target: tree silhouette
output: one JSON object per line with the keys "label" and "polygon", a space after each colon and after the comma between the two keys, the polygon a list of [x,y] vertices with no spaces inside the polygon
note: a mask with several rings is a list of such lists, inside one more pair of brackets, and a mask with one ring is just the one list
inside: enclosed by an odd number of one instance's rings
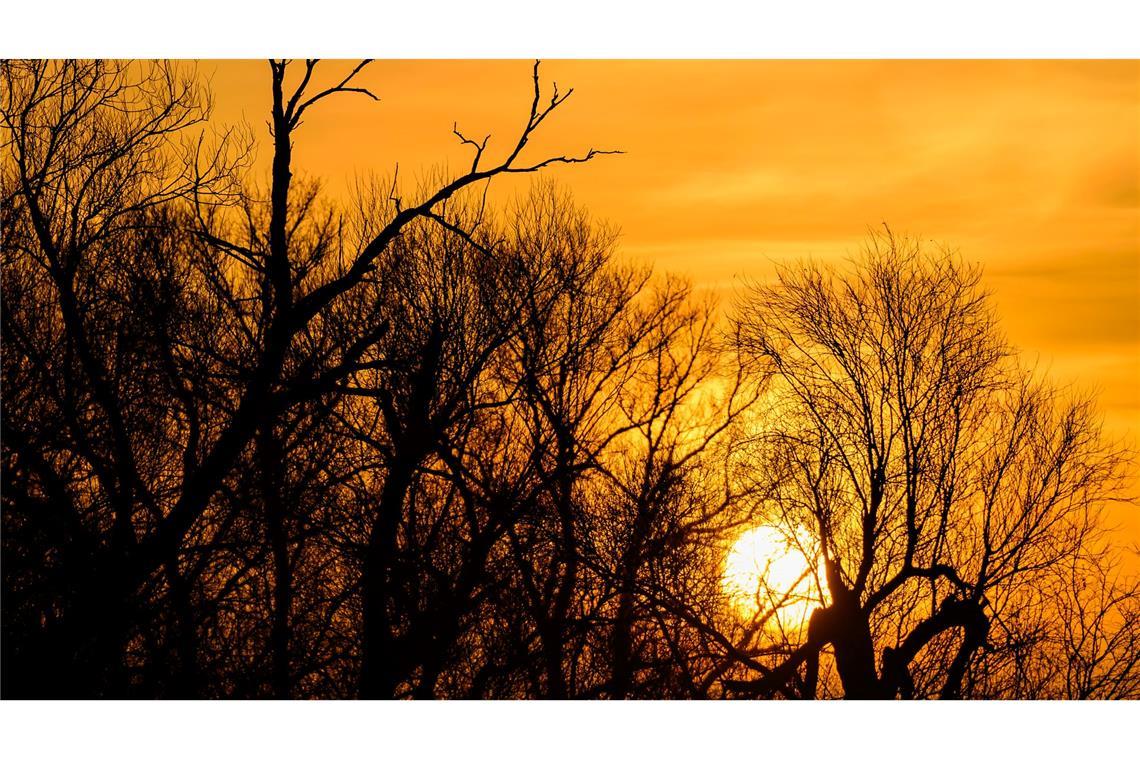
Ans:
{"label": "tree silhouette", "polygon": [[[544,105],[536,62],[531,112],[509,154],[499,162],[488,162],[482,142],[467,173],[439,184],[406,206],[395,194],[354,250],[340,249],[335,216],[316,223],[310,247],[295,252],[293,234],[313,210],[311,194],[298,201],[292,187],[292,137],[306,111],[325,98],[346,93],[370,93],[352,84],[363,63],[337,84],[315,92],[310,85],[318,62],[306,61],[299,84],[286,86],[288,62],[271,62],[273,162],[267,214],[254,197],[233,188],[224,148],[203,160],[201,141],[180,167],[170,159],[170,139],[203,119],[208,107],[191,79],[157,63],[138,76],[125,64],[58,62],[4,62],[6,146],[12,155],[4,170],[5,254],[34,284],[49,292],[26,293],[30,308],[56,306],[63,356],[71,358],[91,397],[78,400],[62,389],[58,411],[70,429],[64,453],[77,457],[80,471],[63,479],[41,455],[45,446],[30,440],[23,447],[63,500],[51,503],[95,535],[78,539],[88,556],[63,570],[67,611],[50,619],[51,634],[37,635],[20,652],[45,650],[35,661],[71,662],[65,682],[79,694],[123,693],[122,661],[141,592],[166,567],[171,597],[179,595],[183,544],[196,533],[227,517],[211,514],[211,504],[258,435],[263,462],[274,457],[274,422],[293,405],[311,400],[359,370],[359,358],[387,329],[371,322],[329,352],[305,354],[318,328],[369,275],[408,226],[422,219],[450,226],[438,212],[442,204],[465,188],[504,174],[534,172],[552,164],[585,162],[600,154],[593,149],[581,157],[556,156],[528,163],[519,158],[531,135],[570,94],[556,91]],[[152,473],[140,471],[141,449],[160,457],[162,449],[131,435],[157,427],[129,417],[153,403],[164,412],[163,396],[140,387],[127,394],[120,383],[137,383],[146,373],[109,363],[111,349],[125,346],[117,312],[96,327],[97,277],[118,280],[135,262],[99,260],[111,250],[134,249],[132,236],[149,227],[147,213],[189,198],[194,238],[206,247],[198,272],[234,332],[235,345],[201,351],[227,368],[221,387],[208,394],[183,386],[178,364],[181,336],[170,336],[171,354],[163,358],[176,372],[165,395],[188,400],[184,421],[168,444],[182,460],[180,476],[156,463]],[[286,580],[279,509],[266,508],[279,585]],[[223,229],[229,209],[242,210],[248,225],[242,238],[231,239]],[[67,488],[72,477],[94,488],[82,498],[98,507],[78,506]],[[186,279],[156,279],[148,284],[183,291]],[[263,497],[280,486],[272,472],[263,474]],[[19,320],[5,304],[5,328],[14,331]],[[32,431],[13,427],[6,439],[27,440]],[[196,395],[214,416],[204,426]],[[96,524],[105,503],[111,526]],[[275,594],[277,606],[288,604],[285,588]],[[277,626],[278,661],[283,643]]]}
{"label": "tree silhouette", "polygon": [[[572,92],[542,87],[536,62],[526,118],[501,155],[452,126],[471,159],[457,174],[438,170],[413,187],[396,176],[365,181],[347,202],[327,198],[293,161],[306,116],[342,97],[370,98],[364,61],[333,75],[314,61],[269,63],[271,158],[267,184],[252,169],[253,136],[239,129],[209,131],[210,96],[191,69],[163,63],[84,61],[2,62],[1,300],[4,697],[285,698],[1135,697],[1140,693],[1138,591],[1109,541],[1100,511],[1119,492],[1126,453],[1102,438],[1091,402],[1027,372],[1002,337],[976,268],[888,233],[874,236],[868,253],[846,270],[797,263],[726,310],[682,279],[622,259],[616,230],[590,216],[565,189],[541,178],[511,203],[490,203],[486,186],[497,178],[590,161],[609,150],[532,158],[529,141]],[[748,605],[726,590],[725,563],[735,540],[758,525],[783,534],[808,567],[793,591],[762,579]]]}
{"label": "tree silhouette", "polygon": [[932,253],[889,232],[877,235],[849,275],[809,263],[784,269],[776,286],[753,288],[742,300],[737,316],[737,345],[770,380],[771,419],[760,441],[757,466],[780,481],[767,507],[783,523],[809,530],[821,549],[828,598],[812,616],[805,641],[766,678],[732,684],[739,691],[763,693],[786,681],[801,664],[814,669],[821,650],[830,650],[844,695],[852,698],[989,695],[1009,676],[1020,620],[1059,567],[1092,560],[1101,546],[1099,511],[1119,486],[1126,453],[1104,441],[1088,401],[1061,393],[1023,369],[999,333],[977,270],[944,251]]}

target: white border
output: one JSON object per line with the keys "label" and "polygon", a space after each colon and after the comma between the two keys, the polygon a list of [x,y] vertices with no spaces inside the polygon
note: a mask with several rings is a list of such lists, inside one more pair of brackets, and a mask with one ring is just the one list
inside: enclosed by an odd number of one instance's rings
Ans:
{"label": "white border", "polygon": [[0,717],[1,743],[8,757],[75,758],[161,758],[171,760],[352,757],[443,758],[507,758],[592,760],[596,758],[684,758],[688,760],[728,760],[739,757],[800,759],[921,757],[925,760],[959,760],[963,758],[1090,757],[1128,756],[1134,750],[1136,703],[868,703],[709,702],[631,703],[472,702],[400,703],[350,702],[37,703],[5,702]]}
{"label": "white border", "polygon": [[617,58],[858,57],[1140,57],[1140,11],[1134,0],[729,0],[561,0],[197,0],[11,0],[0,15],[0,57],[264,57],[270,55],[412,58],[560,57]]}
{"label": "white border", "polygon": [[[1138,4],[1126,0],[1032,1],[963,0],[936,3],[896,0],[629,2],[610,0],[404,0],[400,2],[191,0],[163,3],[152,0],[13,0],[0,14],[0,57],[263,57],[271,54],[429,58],[602,57],[641,58],[830,57],[1140,57]],[[219,758],[352,756],[545,758],[644,757],[887,757],[920,755],[925,758],[1099,756],[1132,752],[1138,713],[1135,704],[981,703],[949,705],[850,704],[522,703],[377,704],[371,703],[6,703],[0,704],[0,748],[11,757]]]}

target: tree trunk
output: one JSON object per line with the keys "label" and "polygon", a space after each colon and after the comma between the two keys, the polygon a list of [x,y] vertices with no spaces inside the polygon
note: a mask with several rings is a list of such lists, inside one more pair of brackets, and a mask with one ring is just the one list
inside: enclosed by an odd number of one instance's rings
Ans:
{"label": "tree trunk", "polygon": [[363,593],[362,662],[360,681],[360,697],[366,699],[392,699],[401,679],[390,607],[393,565],[396,551],[398,529],[414,470],[413,462],[399,457],[393,464],[381,493],[377,516],[370,538],[362,581]]}
{"label": "tree trunk", "polygon": [[292,568],[290,560],[283,491],[285,475],[284,450],[272,426],[269,422],[262,424],[258,439],[264,511],[273,569],[273,583],[270,637],[272,694],[277,698],[286,699],[291,697],[290,624],[293,590]]}

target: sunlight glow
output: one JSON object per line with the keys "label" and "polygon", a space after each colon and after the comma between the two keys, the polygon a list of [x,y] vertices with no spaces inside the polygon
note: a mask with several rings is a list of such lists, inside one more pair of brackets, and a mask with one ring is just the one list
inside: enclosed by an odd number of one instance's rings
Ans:
{"label": "sunlight glow", "polygon": [[761,525],[745,531],[734,543],[726,558],[722,587],[734,610],[745,619],[757,619],[775,611],[768,620],[768,625],[788,630],[805,627],[811,613],[826,597],[826,583],[817,544],[807,531],[801,529],[794,532],[771,525]]}

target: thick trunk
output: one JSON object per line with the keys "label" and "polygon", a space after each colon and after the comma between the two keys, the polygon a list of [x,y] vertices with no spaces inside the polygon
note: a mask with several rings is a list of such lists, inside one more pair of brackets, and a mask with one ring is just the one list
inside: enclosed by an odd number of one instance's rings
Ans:
{"label": "thick trunk", "polygon": [[192,699],[198,697],[197,651],[198,647],[196,623],[188,579],[180,572],[177,558],[172,558],[167,564],[167,575],[170,587],[170,598],[175,619],[173,633],[176,638],[176,670],[173,676],[173,697],[180,699]]}
{"label": "thick trunk", "polygon": [[833,621],[834,629],[831,639],[835,654],[836,664],[846,699],[877,699],[886,697],[876,672],[874,648],[867,618],[860,609],[841,610]]}
{"label": "thick trunk", "polygon": [[360,679],[360,697],[367,699],[392,699],[401,680],[402,663],[398,661],[390,604],[393,580],[392,576],[397,544],[397,533],[414,470],[412,462],[398,459],[390,471],[381,494],[377,517],[371,533],[363,577],[362,665]]}
{"label": "thick trunk", "polygon": [[408,672],[408,665],[399,652],[391,604],[399,527],[404,518],[405,504],[416,472],[423,460],[437,443],[441,430],[432,423],[432,407],[437,397],[439,368],[444,342],[443,326],[435,321],[424,344],[421,363],[417,371],[409,378],[412,391],[404,414],[397,413],[387,390],[382,388],[381,404],[395,451],[380,497],[370,534],[362,580],[362,609],[360,696],[367,699],[391,699]]}
{"label": "thick trunk", "polygon": [[876,699],[888,697],[876,672],[875,652],[866,611],[861,608],[858,593],[845,586],[836,567],[829,563],[828,569],[828,581],[833,601],[830,606],[816,611],[809,625],[809,636],[811,640],[823,643],[830,643],[833,649],[838,672],[846,699]]}
{"label": "thick trunk", "polygon": [[273,615],[271,632],[273,693],[275,697],[285,699],[291,698],[292,680],[290,655],[291,641],[292,573],[283,518],[279,509],[275,509],[269,527],[274,569],[274,592]]}
{"label": "thick trunk", "polygon": [[560,532],[559,554],[561,561],[561,574],[550,613],[544,625],[544,659],[546,674],[546,697],[553,699],[565,699],[570,695],[564,668],[565,652],[569,618],[569,611],[578,580],[578,553],[572,507],[572,492],[573,480],[570,470],[572,463],[570,444],[562,443],[559,459],[559,479],[556,497]]}
{"label": "thick trunk", "polygon": [[632,686],[634,669],[632,652],[633,646],[634,607],[637,576],[641,562],[642,548],[648,520],[648,511],[642,506],[639,510],[633,529],[630,545],[624,555],[621,567],[618,610],[615,619],[612,643],[613,664],[612,668],[611,691],[614,698],[623,699],[627,697]]}
{"label": "thick trunk", "polygon": [[491,548],[501,534],[501,526],[489,525],[472,540],[467,557],[453,587],[440,604],[434,605],[434,611],[430,614],[425,633],[414,633],[418,654],[416,660],[422,674],[413,696],[418,699],[434,698],[435,686],[444,669],[462,631],[463,618],[473,609],[477,587],[485,581],[485,566]]}
{"label": "thick trunk", "polygon": [[628,696],[633,680],[632,645],[633,601],[633,591],[629,584],[624,583],[620,595],[613,636],[613,658],[611,692],[615,699],[623,699]]}
{"label": "thick trunk", "polygon": [[258,441],[266,531],[273,569],[270,642],[271,658],[271,685],[274,698],[287,699],[291,696],[290,625],[293,585],[283,493],[285,474],[284,450],[271,424],[266,423],[259,432]]}

